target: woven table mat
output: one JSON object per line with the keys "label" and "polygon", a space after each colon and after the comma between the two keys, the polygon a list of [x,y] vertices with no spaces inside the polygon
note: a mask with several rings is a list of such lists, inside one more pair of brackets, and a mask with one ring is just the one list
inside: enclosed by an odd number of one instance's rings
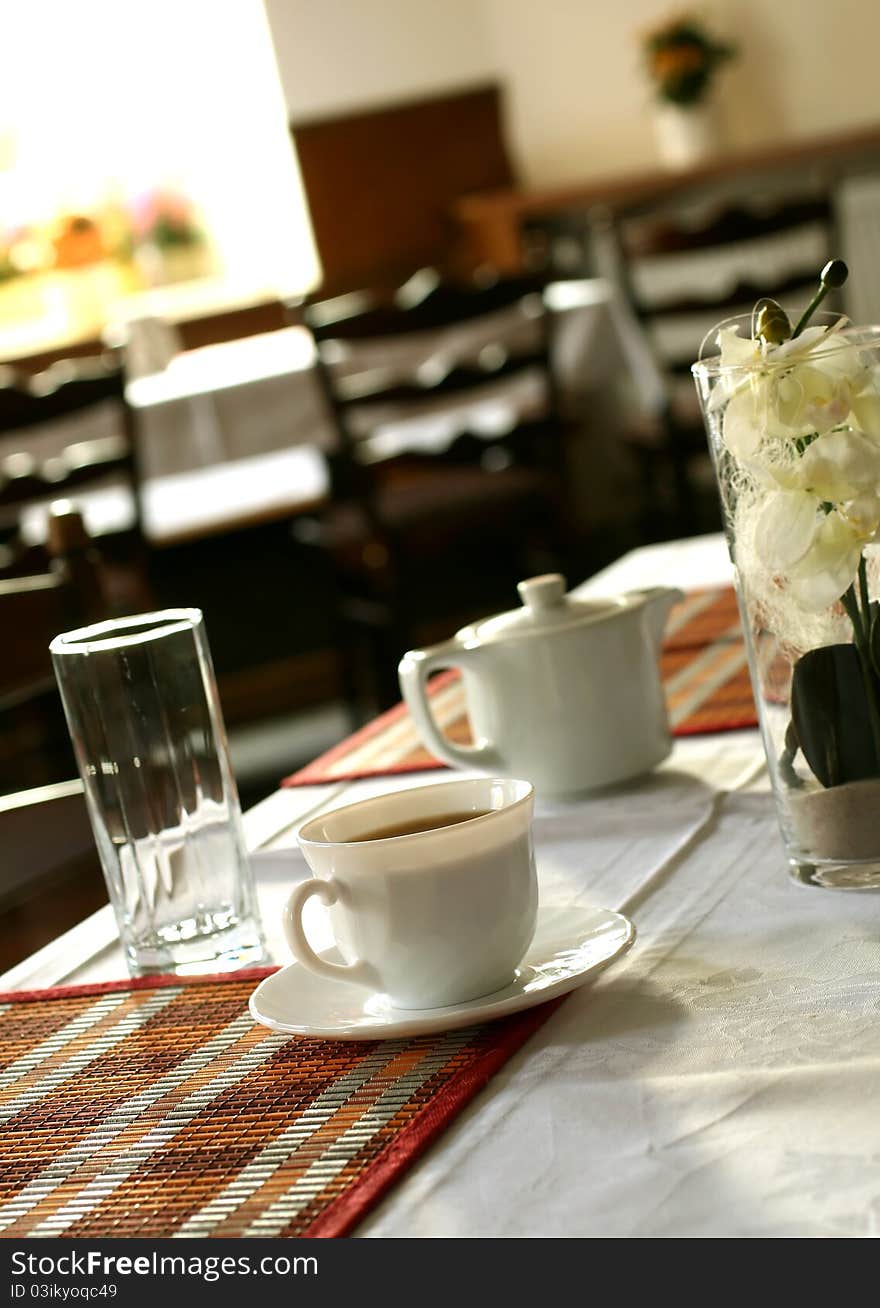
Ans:
{"label": "woven table mat", "polygon": [[[670,613],[661,661],[661,671],[673,733],[679,736],[755,727],[757,720],[734,589],[728,587],[689,593]],[[432,770],[446,767],[423,746],[405,705],[399,704],[285,780],[282,785],[297,786],[359,779],[364,777]],[[463,688],[458,672],[450,671],[433,678],[429,688],[434,714],[443,731],[458,744],[470,744],[472,737],[466,713]]]}
{"label": "woven table mat", "polygon": [[254,1023],[246,1007],[255,982],[273,969],[259,969],[224,977],[160,978],[0,995],[0,1237],[37,1237],[340,1236],[346,1234],[496,1071],[558,1005],[559,999],[501,1021],[439,1036],[357,1043],[279,1036]]}

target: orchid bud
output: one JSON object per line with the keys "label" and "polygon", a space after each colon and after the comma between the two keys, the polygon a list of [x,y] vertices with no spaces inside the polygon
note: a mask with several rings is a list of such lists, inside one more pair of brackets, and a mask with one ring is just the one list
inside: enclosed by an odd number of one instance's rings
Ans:
{"label": "orchid bud", "polygon": [[804,311],[791,334],[792,338],[798,337],[816,310],[831,290],[838,289],[843,286],[848,277],[848,268],[844,261],[837,259],[829,261],[821,271],[819,288]]}
{"label": "orchid bud", "polygon": [[791,325],[788,316],[782,307],[775,301],[767,297],[758,301],[756,308],[756,334],[769,344],[780,344],[789,338],[791,334]]}
{"label": "orchid bud", "polygon": [[847,280],[849,271],[845,262],[839,259],[835,259],[828,262],[822,270],[820,278],[822,285],[830,289],[840,289]]}

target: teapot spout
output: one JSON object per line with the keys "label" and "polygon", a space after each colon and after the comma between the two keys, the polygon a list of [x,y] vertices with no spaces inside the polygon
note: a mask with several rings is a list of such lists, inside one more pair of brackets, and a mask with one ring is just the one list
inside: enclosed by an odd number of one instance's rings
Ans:
{"label": "teapot spout", "polygon": [[683,592],[675,588],[655,587],[636,592],[637,598],[644,610],[648,629],[654,641],[656,651],[658,655],[661,651],[667,619],[673,606],[684,598]]}

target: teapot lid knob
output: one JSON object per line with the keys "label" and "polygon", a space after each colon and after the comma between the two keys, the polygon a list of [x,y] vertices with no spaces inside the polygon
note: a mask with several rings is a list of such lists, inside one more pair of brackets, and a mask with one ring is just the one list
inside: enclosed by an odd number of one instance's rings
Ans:
{"label": "teapot lid knob", "polygon": [[520,598],[529,611],[535,614],[543,613],[548,610],[558,608],[564,604],[566,596],[566,579],[561,573],[548,573],[519,582],[517,588]]}

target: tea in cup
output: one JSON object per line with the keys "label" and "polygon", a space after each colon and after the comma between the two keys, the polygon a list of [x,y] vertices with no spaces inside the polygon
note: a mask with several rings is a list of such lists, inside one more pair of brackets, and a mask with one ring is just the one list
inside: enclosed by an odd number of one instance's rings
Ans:
{"label": "tea in cup", "polygon": [[[284,930],[293,955],[306,968],[327,979],[357,984],[388,995],[395,1008],[407,1009],[445,1007],[481,997],[510,985],[534,935],[538,895],[531,827],[534,789],[522,780],[479,778],[411,788],[362,801],[312,818],[298,832],[299,845],[315,876],[294,888],[284,911]],[[302,923],[303,907],[313,895],[329,907],[334,937],[347,962],[337,964],[317,954],[307,940]]]}

